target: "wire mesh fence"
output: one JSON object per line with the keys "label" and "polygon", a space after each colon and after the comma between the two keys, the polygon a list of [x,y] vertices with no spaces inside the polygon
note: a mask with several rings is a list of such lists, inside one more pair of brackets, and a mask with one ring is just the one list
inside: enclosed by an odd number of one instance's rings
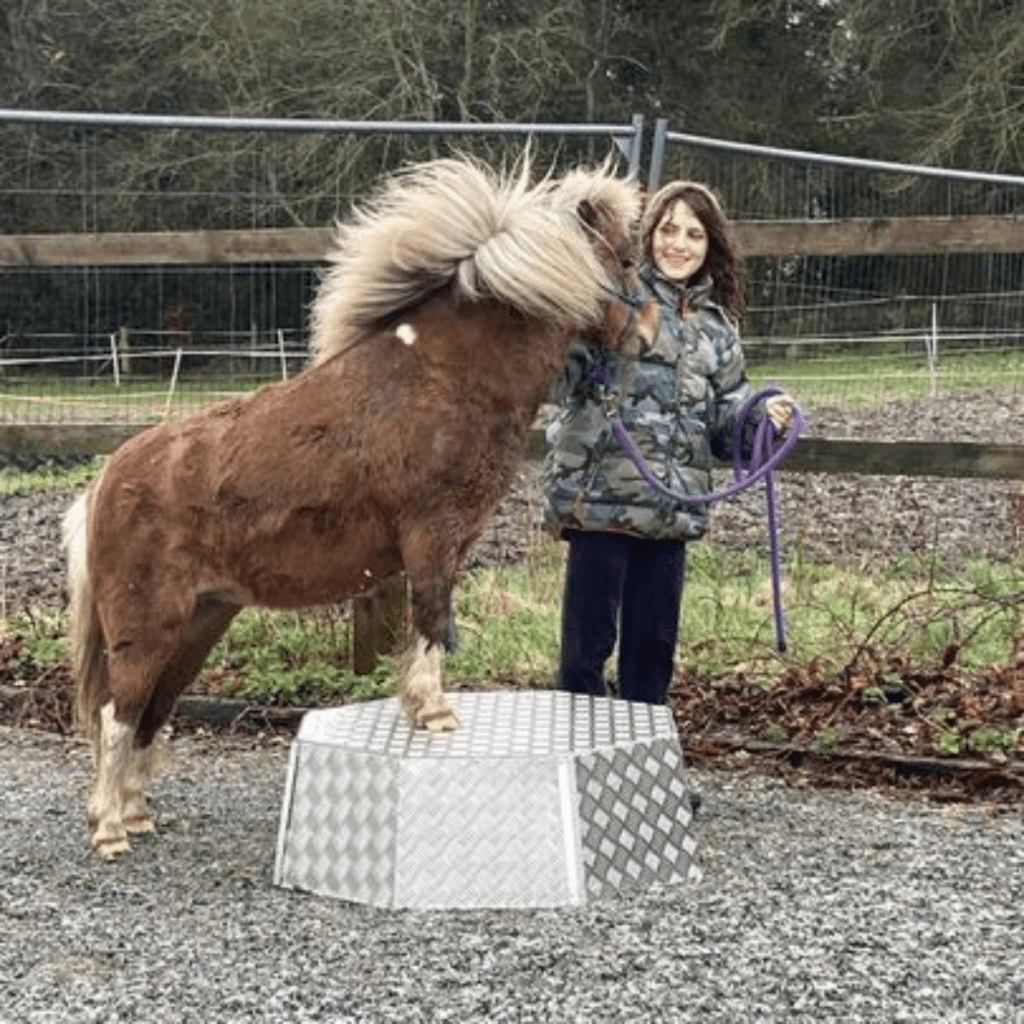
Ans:
{"label": "wire mesh fence", "polygon": [[749,302],[743,333],[752,373],[784,377],[812,406],[842,407],[918,398],[943,391],[992,387],[1021,391],[1024,384],[1024,178],[909,167],[755,147],[668,133],[661,179],[697,179],[713,186],[734,223],[744,256]]}
{"label": "wire mesh fence", "polygon": [[512,167],[528,146],[533,167],[540,172],[563,169],[584,162],[593,164],[616,152],[625,167],[638,170],[644,120],[638,114],[630,124],[518,124],[324,121],[70,113],[0,110],[0,233],[71,232],[128,232],[282,228],[327,225],[363,201],[380,177],[410,163],[465,153],[496,167]]}
{"label": "wire mesh fence", "polygon": [[[306,310],[317,282],[317,265],[250,265],[187,267],[60,267],[10,268],[0,274],[0,309],[18,308],[21,324],[10,325],[0,340],[0,423],[78,422],[145,422],[187,413],[213,401],[240,394],[300,370],[308,356],[305,332]],[[27,314],[22,303],[31,303],[35,309]]]}
{"label": "wire mesh fence", "polygon": [[[329,226],[365,199],[382,175],[412,161],[467,151],[494,165],[513,163],[530,137],[535,169],[556,171],[623,150],[623,164],[640,171],[641,122],[614,126],[469,126],[223,123],[214,119],[97,117],[23,121],[0,115],[0,423],[143,422],[178,415],[298,371],[305,362],[307,318]],[[982,388],[1024,391],[1024,179],[881,165],[668,134],[657,174],[705,181],[720,193],[744,256],[750,305],[742,329],[752,378],[785,380],[811,411],[911,400],[947,391]]]}
{"label": "wire mesh fence", "polygon": [[[180,414],[300,370],[306,359],[306,321],[330,225],[364,201],[384,175],[416,161],[467,153],[493,166],[513,167],[527,147],[537,172],[556,171],[616,154],[624,167],[637,170],[643,126],[641,117],[626,125],[446,125],[242,120],[0,111],[0,244],[0,313],[0,423],[143,422]],[[280,262],[265,257],[275,246],[289,250]],[[232,233],[230,243],[204,244],[218,234]]]}

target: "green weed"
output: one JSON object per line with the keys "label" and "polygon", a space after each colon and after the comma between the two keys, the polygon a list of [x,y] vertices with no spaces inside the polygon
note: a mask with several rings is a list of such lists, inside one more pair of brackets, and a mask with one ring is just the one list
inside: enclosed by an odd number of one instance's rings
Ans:
{"label": "green weed", "polygon": [[972,751],[982,753],[1011,753],[1020,747],[1024,729],[1003,730],[981,727],[972,731],[967,738],[967,747]]}
{"label": "green weed", "polygon": [[357,676],[351,669],[351,623],[339,608],[327,607],[299,612],[285,612],[256,609],[243,609],[221,642],[214,648],[207,662],[207,670],[220,694],[264,703],[286,705],[307,705],[327,703],[340,697],[359,699],[387,695],[391,690],[392,665],[384,663],[370,676]]}
{"label": "green weed", "polygon": [[525,685],[550,685],[553,681],[558,661],[562,575],[561,553],[554,542],[545,538],[540,540],[527,565],[476,570],[463,576],[456,593],[456,612],[460,635],[460,647],[444,662],[444,676],[448,680],[505,681],[514,680]]}
{"label": "green weed", "polygon": [[8,497],[13,495],[79,489],[91,480],[99,470],[99,464],[96,460],[88,463],[67,468],[49,467],[30,472],[24,472],[7,469],[0,470],[0,497]]}
{"label": "green weed", "polygon": [[823,753],[831,753],[838,747],[838,732],[833,728],[824,728],[815,733],[815,744],[818,750]]}
{"label": "green weed", "polygon": [[751,680],[773,678],[788,664],[801,664],[825,654],[838,669],[867,662],[880,667],[893,655],[919,664],[935,664],[952,645],[962,668],[977,669],[1006,659],[1021,631],[1024,612],[1024,566],[976,559],[961,565],[946,565],[932,558],[910,559],[879,569],[807,563],[799,554],[790,558],[784,568],[784,603],[788,622],[787,653],[775,652],[769,565],[766,559],[749,552],[732,553],[705,543],[692,546],[678,656],[681,666],[697,674],[721,675],[740,665]]}
{"label": "green weed", "polygon": [[752,364],[749,368],[751,380],[758,386],[766,382],[782,381],[806,408],[838,407],[851,408],[878,407],[891,402],[917,401],[930,396],[933,386],[943,391],[967,391],[980,388],[1019,387],[1024,377],[1024,354],[1012,351],[990,351],[943,352],[934,381],[925,362],[918,356],[886,352],[880,344],[867,351],[846,354],[830,353],[796,359],[780,359]]}

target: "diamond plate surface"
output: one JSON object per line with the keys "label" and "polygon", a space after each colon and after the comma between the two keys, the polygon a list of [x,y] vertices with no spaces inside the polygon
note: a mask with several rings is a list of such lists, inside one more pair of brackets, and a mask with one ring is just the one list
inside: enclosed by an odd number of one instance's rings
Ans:
{"label": "diamond plate surface", "polygon": [[677,735],[669,710],[663,707],[573,694],[562,691],[504,691],[496,692],[453,692],[446,695],[461,717],[462,728],[450,733],[432,733],[410,727],[395,698],[306,713],[295,742],[323,744],[399,757],[447,758],[540,756],[589,751],[594,748],[657,738],[675,739]]}
{"label": "diamond plate surface", "polygon": [[397,766],[387,759],[340,747],[297,745],[291,797],[286,830],[278,857],[277,880],[279,884],[374,905],[388,905],[392,898],[395,863],[394,857],[397,804]]}
{"label": "diamond plate surface", "polygon": [[283,809],[275,876],[276,883],[381,906],[426,908],[572,906],[628,886],[697,879],[683,759],[674,722],[667,708],[553,691],[448,693],[461,718],[460,730],[436,734],[412,729],[395,699],[307,713],[296,737]]}
{"label": "diamond plate surface", "polygon": [[599,897],[629,886],[700,879],[700,871],[692,859],[697,845],[690,832],[691,816],[679,742],[656,740],[583,755],[576,761],[582,853],[588,896]]}
{"label": "diamond plate surface", "polygon": [[564,820],[557,765],[548,760],[504,758],[435,764],[422,759],[410,760],[402,765],[397,851],[396,905],[428,908],[513,907],[557,906],[582,902],[574,842],[568,845],[564,832],[572,823]]}

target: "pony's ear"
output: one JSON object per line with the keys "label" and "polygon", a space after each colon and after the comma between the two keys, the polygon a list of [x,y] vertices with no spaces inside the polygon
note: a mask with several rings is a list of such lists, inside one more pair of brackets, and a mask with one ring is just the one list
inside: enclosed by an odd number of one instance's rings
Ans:
{"label": "pony's ear", "polygon": [[577,206],[577,215],[582,223],[588,227],[593,229],[597,229],[599,222],[599,215],[595,204],[588,199],[582,199]]}

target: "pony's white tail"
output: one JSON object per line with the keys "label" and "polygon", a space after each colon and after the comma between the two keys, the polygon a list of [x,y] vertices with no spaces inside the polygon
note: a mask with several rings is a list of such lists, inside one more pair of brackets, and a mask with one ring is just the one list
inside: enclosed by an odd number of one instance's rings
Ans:
{"label": "pony's white tail", "polygon": [[600,315],[603,288],[608,286],[607,276],[577,219],[575,207],[549,178],[531,186],[528,156],[509,174],[497,174],[482,164],[466,159],[442,159],[415,166],[391,179],[373,201],[355,213],[352,223],[338,225],[336,245],[312,308],[311,350],[316,364],[345,349],[366,332],[421,301],[438,289],[449,285],[466,299],[492,298],[507,304],[525,315],[561,326],[593,324]]}
{"label": "pony's white tail", "polygon": [[100,710],[108,695],[105,643],[94,603],[88,567],[88,549],[89,527],[93,497],[99,481],[98,477],[77,499],[65,515],[62,526],[62,537],[67,556],[71,622],[69,632],[72,649],[72,668],[76,683],[75,713],[78,725],[96,749],[99,740]]}

